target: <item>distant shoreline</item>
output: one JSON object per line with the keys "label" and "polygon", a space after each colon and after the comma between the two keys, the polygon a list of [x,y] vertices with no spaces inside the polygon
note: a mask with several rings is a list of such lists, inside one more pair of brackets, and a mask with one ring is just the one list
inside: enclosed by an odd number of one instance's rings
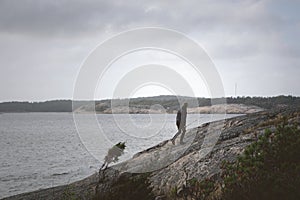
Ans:
{"label": "distant shoreline", "polygon": [[[24,101],[22,102],[18,101],[4,102],[0,103],[0,113],[13,113],[36,112],[72,112],[78,110],[92,112],[103,113],[109,112],[112,106],[112,101],[114,105],[113,108],[118,107],[127,106],[127,109],[135,109],[135,111],[129,113],[138,114],[138,112],[145,113],[149,113],[149,110],[154,106],[158,105],[165,109],[167,113],[175,113],[180,107],[179,102],[192,102],[196,101],[196,107],[207,107],[213,105],[225,103],[228,105],[235,104],[250,106],[256,106],[263,109],[271,109],[289,106],[291,107],[300,105],[300,97],[288,96],[264,97],[228,97],[211,99],[209,98],[204,98],[190,97],[178,96],[165,95],[161,96],[132,98],[130,99],[96,100],[92,101],[86,100],[81,101],[63,100],[55,100],[40,102],[29,102]],[[191,104],[190,107],[194,107]]]}
{"label": "distant shoreline", "polygon": [[[261,108],[256,106],[248,106],[241,104],[218,104],[220,105],[207,106],[191,108],[188,108],[188,114],[249,114],[265,110]],[[177,110],[166,112],[166,110],[158,110],[139,108],[115,107],[117,108],[111,109],[109,108],[101,112],[97,111],[95,112],[86,110],[85,107],[76,110],[75,113],[80,114],[90,114],[94,113],[99,114],[149,114],[176,114]]]}
{"label": "distant shoreline", "polygon": [[[25,111],[7,112],[0,112],[0,114],[11,113],[65,113],[74,114],[72,113],[79,114],[176,114],[177,111],[175,110],[171,112],[166,112],[166,110],[157,110],[141,108],[135,108],[117,107],[114,109],[107,109],[103,111],[95,111],[85,110],[85,106],[79,108],[73,112],[46,111],[38,112]],[[248,106],[241,104],[221,104],[219,105],[207,106],[191,108],[188,108],[188,114],[249,114],[265,110],[261,108],[256,106]]]}

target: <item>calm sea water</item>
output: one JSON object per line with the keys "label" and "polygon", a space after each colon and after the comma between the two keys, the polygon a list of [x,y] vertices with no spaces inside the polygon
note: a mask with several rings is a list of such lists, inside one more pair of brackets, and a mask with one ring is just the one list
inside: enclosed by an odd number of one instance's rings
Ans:
{"label": "calm sea water", "polygon": [[[77,115],[77,121],[75,124],[72,113],[6,113],[0,115],[0,145],[1,149],[0,158],[0,198],[17,194],[69,183],[86,177],[97,171],[101,165],[109,147],[118,142],[122,141],[126,141],[127,146],[125,154],[122,156],[121,161],[129,158],[136,153],[152,146],[164,140],[169,139],[176,133],[175,119],[175,115],[162,115],[158,114],[149,116],[145,114],[131,115],[128,122],[128,115],[95,115],[91,115],[87,114]],[[187,123],[189,128],[195,127],[203,123],[220,119],[225,116],[219,115],[198,115],[188,115]],[[104,133],[99,137],[105,137],[105,140],[100,141],[95,139],[95,134]],[[97,119],[98,127],[93,123],[93,119]],[[236,115],[227,115],[226,117],[233,117]]]}

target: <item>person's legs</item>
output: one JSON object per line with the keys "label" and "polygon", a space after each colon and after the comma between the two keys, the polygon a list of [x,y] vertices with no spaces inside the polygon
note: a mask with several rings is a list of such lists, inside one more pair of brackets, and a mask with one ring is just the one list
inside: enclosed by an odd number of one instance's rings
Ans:
{"label": "person's legs", "polygon": [[186,130],[184,129],[183,129],[180,139],[180,144],[181,144],[185,143],[183,141],[183,139],[185,135]]}
{"label": "person's legs", "polygon": [[178,136],[181,132],[181,129],[178,130],[178,131],[172,139],[173,146],[175,143],[175,141]]}

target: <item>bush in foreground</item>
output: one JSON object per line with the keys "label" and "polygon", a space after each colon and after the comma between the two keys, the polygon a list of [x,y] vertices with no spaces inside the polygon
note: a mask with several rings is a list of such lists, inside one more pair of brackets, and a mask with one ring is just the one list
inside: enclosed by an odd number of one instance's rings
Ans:
{"label": "bush in foreground", "polygon": [[227,200],[241,200],[239,199],[250,200],[268,199],[277,200],[286,199],[293,200],[300,199],[300,129],[296,126],[288,126],[284,124],[278,126],[274,134],[270,130],[266,130],[264,135],[260,137],[257,141],[246,148],[242,156],[240,156],[236,162],[231,164],[227,163],[224,166],[223,178],[224,182],[222,195],[222,199]]}

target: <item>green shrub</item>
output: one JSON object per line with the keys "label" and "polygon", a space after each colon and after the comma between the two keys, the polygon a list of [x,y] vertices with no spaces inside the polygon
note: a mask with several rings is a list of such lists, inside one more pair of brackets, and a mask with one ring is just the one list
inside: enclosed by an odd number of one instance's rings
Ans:
{"label": "green shrub", "polygon": [[258,141],[246,148],[242,156],[241,155],[235,163],[225,163],[224,166],[223,177],[224,183],[222,199],[228,200],[253,199],[271,199],[275,200],[288,199],[300,199],[300,130],[295,126],[288,126],[284,122],[283,125],[279,125],[275,133],[273,133],[269,130],[266,130],[263,136],[259,137]]}
{"label": "green shrub", "polygon": [[214,181],[210,179],[205,179],[201,181],[199,181],[195,179],[192,179],[188,181],[188,183],[190,195],[193,199],[202,200],[207,199],[207,198],[215,188],[214,185]]}
{"label": "green shrub", "polygon": [[131,176],[121,175],[117,181],[111,185],[111,188],[104,193],[99,194],[99,193],[95,196],[94,200],[142,200],[140,199],[147,200],[152,200],[155,198],[154,197],[151,190],[149,180],[148,182],[149,173],[144,173],[146,174],[134,174]]}

